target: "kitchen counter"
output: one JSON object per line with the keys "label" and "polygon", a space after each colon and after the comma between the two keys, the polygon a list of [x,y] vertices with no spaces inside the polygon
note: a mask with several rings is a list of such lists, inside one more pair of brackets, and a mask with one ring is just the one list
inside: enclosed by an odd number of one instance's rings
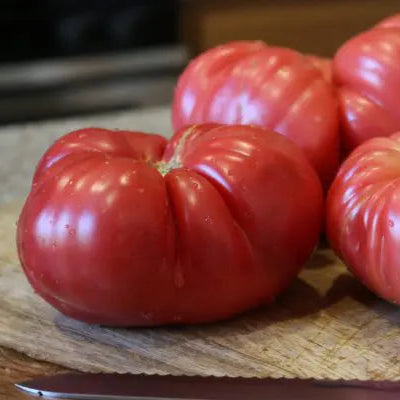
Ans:
{"label": "kitchen counter", "polygon": [[[31,178],[37,162],[45,150],[56,138],[70,131],[89,126],[135,130],[141,130],[149,132],[155,132],[169,137],[171,133],[170,119],[168,107],[140,110],[132,112],[122,112],[105,114],[80,118],[74,118],[0,127],[0,205],[25,197],[29,190]],[[14,383],[35,376],[50,374],[67,370],[56,365],[35,360],[12,350],[0,347],[0,398],[9,400],[28,399],[25,395],[19,392],[13,387]]]}

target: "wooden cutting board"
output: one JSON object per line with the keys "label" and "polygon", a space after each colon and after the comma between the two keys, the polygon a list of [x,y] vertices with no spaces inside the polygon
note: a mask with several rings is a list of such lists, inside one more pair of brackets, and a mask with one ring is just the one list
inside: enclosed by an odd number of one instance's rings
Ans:
{"label": "wooden cutting board", "polygon": [[44,360],[83,371],[91,371],[174,374],[192,374],[271,377],[300,377],[360,379],[400,379],[400,309],[378,299],[361,286],[346,270],[329,249],[320,249],[290,288],[271,305],[248,313],[230,321],[203,326],[144,329],[114,329],[81,323],[63,317],[34,294],[21,271],[15,251],[15,223],[21,204],[14,204],[0,208],[0,346],[12,348],[37,359]]}

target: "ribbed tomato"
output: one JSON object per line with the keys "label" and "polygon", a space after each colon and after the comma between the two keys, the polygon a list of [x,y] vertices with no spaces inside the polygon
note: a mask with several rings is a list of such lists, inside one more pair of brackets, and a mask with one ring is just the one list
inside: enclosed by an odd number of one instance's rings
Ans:
{"label": "ribbed tomato", "polygon": [[360,145],[343,164],[328,194],[327,205],[327,224],[326,231],[332,246],[354,274],[367,286],[381,297],[400,304],[400,152],[400,132],[392,136],[384,138],[374,138]]}
{"label": "ribbed tomato", "polygon": [[399,102],[400,80],[400,14],[385,20],[373,28],[354,37],[344,44],[338,51],[334,58],[334,79],[338,89],[339,102],[344,145],[348,152],[369,138],[381,136],[388,136],[400,129],[400,111]]}
{"label": "ribbed tomato", "polygon": [[329,185],[337,169],[339,153],[338,115],[336,98],[332,87],[327,80],[330,74],[328,62],[305,56],[293,50],[268,46],[261,42],[248,42],[244,41],[225,44],[205,52],[191,62],[180,78],[176,87],[173,108],[173,124],[175,129],[194,123],[214,122],[230,124],[250,124],[266,127],[286,136],[301,148],[319,175],[325,187]]}
{"label": "ribbed tomato", "polygon": [[38,166],[31,190],[18,222],[18,252],[25,272],[31,284],[42,297],[66,315],[89,322],[126,326],[205,322],[226,318],[274,298],[296,275],[316,244],[320,230],[322,207],[322,190],[317,176],[303,154],[283,136],[255,127],[207,124],[182,130],[168,143],[160,136],[135,132],[115,131],[94,128],[75,131],[59,139],[45,154]]}

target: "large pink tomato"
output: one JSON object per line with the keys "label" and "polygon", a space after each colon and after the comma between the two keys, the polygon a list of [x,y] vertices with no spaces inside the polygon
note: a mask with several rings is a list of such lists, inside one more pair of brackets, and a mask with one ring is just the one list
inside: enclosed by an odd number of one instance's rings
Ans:
{"label": "large pink tomato", "polygon": [[358,147],[343,164],[328,194],[327,205],[327,226],[326,230],[332,246],[357,277],[373,291],[383,298],[400,304],[400,132],[390,137],[371,139]]}
{"label": "large pink tomato", "polygon": [[20,259],[30,283],[41,296],[66,315],[89,322],[126,326],[140,326],[173,323],[191,323],[211,321],[229,317],[256,305],[270,301],[294,278],[316,244],[321,224],[322,190],[317,176],[301,152],[283,136],[256,127],[208,125],[190,127],[180,132],[168,143],[160,136],[135,132],[115,131],[94,128],[75,131],[59,139],[44,155],[37,168],[30,193],[19,219],[17,240]]}
{"label": "large pink tomato", "polygon": [[369,138],[380,136],[388,136],[400,129],[400,108],[399,104],[400,82],[400,14],[385,20],[373,28],[354,37],[344,44],[338,51],[334,58],[334,77],[338,90],[343,138],[344,145],[348,151],[354,148]]}
{"label": "large pink tomato", "polygon": [[319,59],[315,57],[308,57],[290,49],[270,47],[261,42],[243,42],[230,42],[207,51],[191,62],[180,78],[176,87],[173,108],[173,124],[176,129],[193,123],[212,122],[231,124],[248,124],[266,127],[288,137],[302,149],[320,177],[325,187],[331,182],[337,169],[338,161],[339,144],[337,103],[332,86],[328,82],[330,74],[329,61]]}

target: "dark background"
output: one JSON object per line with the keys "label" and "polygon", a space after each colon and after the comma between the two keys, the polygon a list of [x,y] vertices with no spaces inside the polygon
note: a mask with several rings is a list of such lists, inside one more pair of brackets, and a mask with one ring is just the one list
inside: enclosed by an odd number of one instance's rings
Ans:
{"label": "dark background", "polygon": [[191,56],[219,43],[239,39],[261,39],[271,44],[292,47],[304,52],[330,57],[341,43],[354,34],[376,23],[382,18],[400,11],[400,0],[185,0],[30,0],[0,0],[0,124],[80,114],[169,104],[176,80]]}
{"label": "dark background", "polygon": [[1,30],[0,41],[1,50],[0,59],[3,62],[97,53],[172,43],[176,43],[178,39],[177,30],[177,3],[167,0],[161,1],[143,0],[139,1],[117,0],[1,0],[0,25]]}

